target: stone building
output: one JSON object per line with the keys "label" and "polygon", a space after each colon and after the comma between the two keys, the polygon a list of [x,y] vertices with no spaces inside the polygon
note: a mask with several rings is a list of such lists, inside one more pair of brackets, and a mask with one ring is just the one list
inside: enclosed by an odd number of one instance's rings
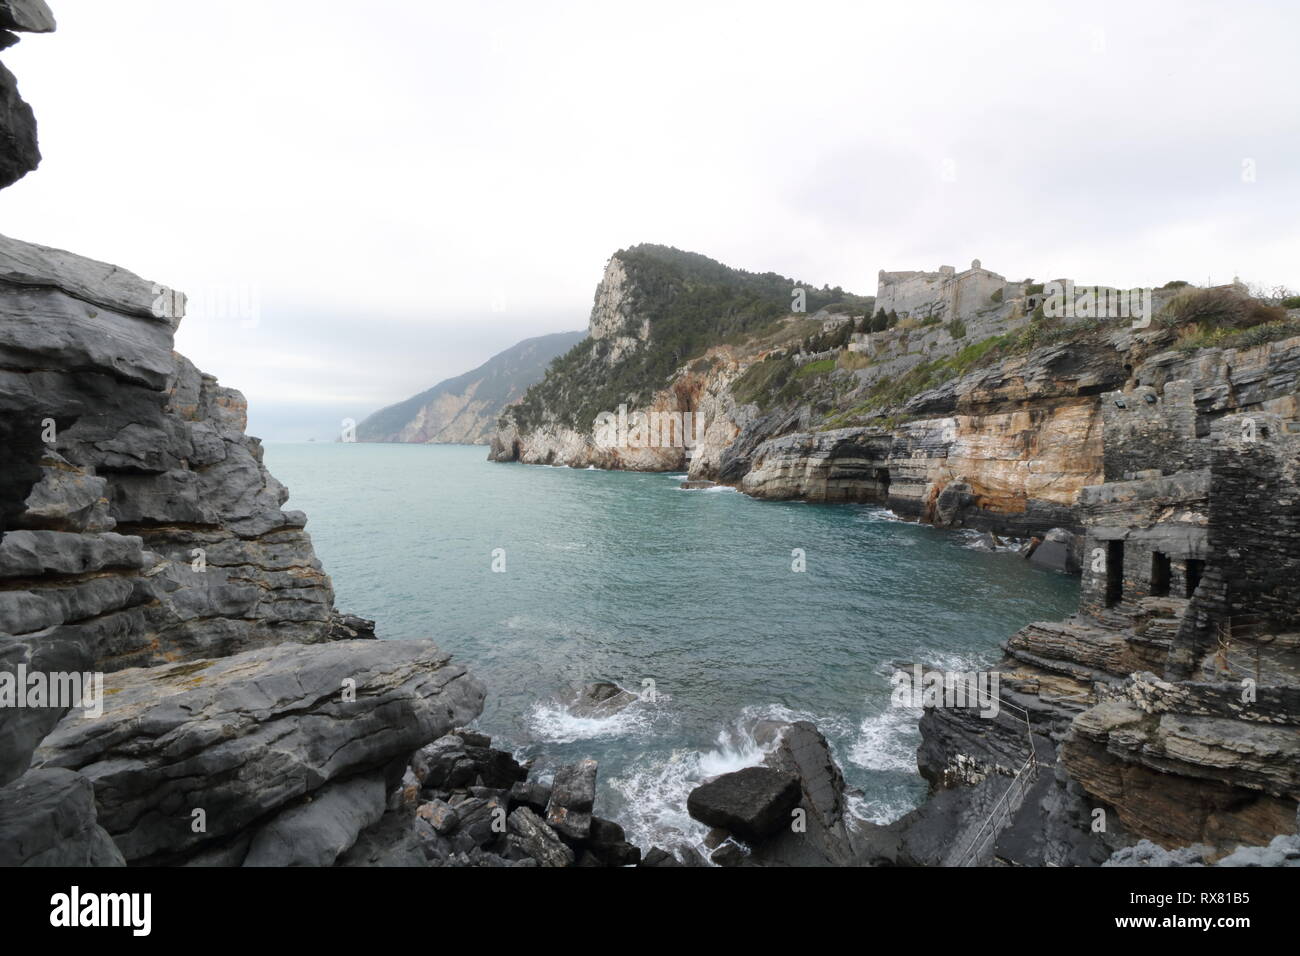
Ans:
{"label": "stone building", "polygon": [[883,270],[879,272],[875,309],[896,313],[901,317],[927,318],[938,317],[945,321],[969,317],[979,310],[993,305],[992,295],[1007,286],[1006,278],[983,268],[977,258],[968,270],[958,272],[951,266],[941,266],[937,272],[906,271],[890,272]]}

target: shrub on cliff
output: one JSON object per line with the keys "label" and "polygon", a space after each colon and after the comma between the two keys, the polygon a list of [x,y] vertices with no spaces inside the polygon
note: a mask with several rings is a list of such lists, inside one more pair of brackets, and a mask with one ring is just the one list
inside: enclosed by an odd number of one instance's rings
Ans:
{"label": "shrub on cliff", "polygon": [[1224,329],[1239,330],[1269,322],[1286,320],[1285,309],[1267,304],[1253,297],[1238,286],[1221,286],[1204,289],[1188,289],[1178,294],[1163,311],[1162,322],[1167,327],[1197,326],[1204,332]]}

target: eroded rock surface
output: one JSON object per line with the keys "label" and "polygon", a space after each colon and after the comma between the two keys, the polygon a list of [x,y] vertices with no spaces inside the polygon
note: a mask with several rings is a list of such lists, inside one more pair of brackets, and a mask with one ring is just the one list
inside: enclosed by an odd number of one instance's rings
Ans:
{"label": "eroded rock surface", "polygon": [[[71,714],[45,738],[35,757],[36,767],[74,769],[93,783],[100,821],[129,861],[168,861],[245,830],[271,813],[333,782],[380,769],[409,755],[425,742],[477,717],[484,699],[484,688],[429,641],[363,641],[310,646],[283,644],[223,658],[115,672],[106,679],[108,705],[99,719]],[[196,810],[202,814],[204,830],[194,829]]]}

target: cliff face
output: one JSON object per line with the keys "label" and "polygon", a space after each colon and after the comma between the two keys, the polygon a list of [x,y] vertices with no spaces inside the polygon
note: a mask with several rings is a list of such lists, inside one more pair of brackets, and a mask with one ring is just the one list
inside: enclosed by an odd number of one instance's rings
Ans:
{"label": "cliff face", "polygon": [[6,489],[4,537],[0,539],[0,575],[10,580],[0,599],[6,630],[17,638],[36,633],[80,644],[97,670],[224,655],[282,641],[319,642],[330,632],[333,591],[312,550],[303,513],[281,510],[288,493],[263,467],[260,442],[244,434],[246,404],[239,392],[221,387],[171,348],[180,297],[117,268],[0,236],[0,399],[11,441],[7,443],[7,474],[26,476]]}
{"label": "cliff face", "polygon": [[[549,370],[546,377],[501,416],[489,455],[492,460],[636,470],[699,470],[694,460],[716,463],[754,414],[731,394],[730,385],[764,353],[822,325],[821,321],[786,320],[796,282],[774,274],[754,274],[730,268],[700,255],[648,244],[617,252],[610,260],[596,291],[586,340]],[[804,294],[811,307],[840,301],[864,308],[867,300],[832,289],[805,289]],[[609,441],[595,425],[601,417],[622,414],[629,424],[618,441]],[[670,416],[675,424],[666,440],[657,428],[647,440],[637,440],[637,416],[656,426]],[[685,438],[678,426],[689,420]]]}
{"label": "cliff face", "polygon": [[[371,623],[334,611],[332,586],[313,552],[303,513],[282,510],[288,493],[264,468],[259,440],[245,435],[245,400],[173,351],[173,333],[184,312],[184,297],[114,266],[0,236],[0,865],[120,865],[126,862],[331,863],[386,814],[389,796],[411,752],[478,716],[484,688],[429,641],[378,643]],[[0,187],[36,165],[35,123],[0,67]],[[54,23],[41,0],[0,0],[0,49],[14,41],[10,30],[50,30]]]}
{"label": "cliff face", "polygon": [[479,367],[463,375],[442,382],[432,388],[403,402],[378,411],[360,423],[357,430],[358,440],[382,442],[488,444],[503,409],[520,398],[530,386],[541,379],[550,363],[584,338],[582,332],[568,332],[530,338],[495,356]]}
{"label": "cliff face", "polygon": [[[1004,710],[992,721],[952,706],[927,710],[918,764],[936,790],[930,802],[891,829],[898,842],[885,856],[896,861],[1078,865],[1100,863],[1140,839],[1168,848],[1197,846],[1196,859],[1215,860],[1240,845],[1261,846],[1295,831],[1300,788],[1300,558],[1296,546],[1300,436],[1296,400],[1300,340],[1293,339],[1248,350],[1218,350],[1191,363],[1163,353],[1137,370],[1141,385],[1105,396],[1106,481],[1083,489],[1078,503],[1086,533],[1080,611],[1068,621],[1032,623],[1008,640],[1000,670]],[[1236,379],[1231,402],[1250,402],[1225,415],[1226,383]],[[1170,372],[1203,376],[1199,383],[1166,376]],[[957,847],[954,858],[942,855],[939,846]],[[1012,794],[995,813],[994,799]],[[1153,466],[1133,473],[1134,462]]]}
{"label": "cliff face", "polygon": [[[490,453],[492,460],[640,470],[688,470],[690,479],[717,481],[762,498],[881,502],[904,516],[944,526],[961,526],[1020,536],[1041,535],[1056,527],[1081,531],[1080,491],[1102,480],[1107,468],[1127,454],[1129,472],[1155,467],[1152,450],[1138,441],[1104,443],[1105,393],[1145,383],[1178,382],[1196,396],[1186,415],[1212,417],[1248,407],[1275,411],[1288,393],[1287,367],[1277,352],[1221,349],[1175,350],[1177,324],[1074,316],[1049,320],[1042,314],[1041,295],[1022,282],[965,295],[954,320],[909,318],[887,329],[849,335],[853,302],[839,313],[793,314],[773,290],[797,287],[775,276],[761,321],[708,326],[699,316],[727,315],[717,296],[703,295],[698,277],[672,282],[685,267],[668,259],[667,275],[643,272],[635,255],[621,253],[612,258],[595,296],[587,354],[570,356],[501,419]],[[601,442],[600,416],[620,406],[650,417],[690,413],[700,421],[699,441],[682,445]],[[691,303],[701,334],[683,346],[669,323]],[[710,278],[733,293],[746,289],[746,275],[717,265]],[[1175,303],[1177,288],[1154,292],[1147,307],[1160,316]],[[1228,287],[1208,292],[1233,298],[1239,292]]]}

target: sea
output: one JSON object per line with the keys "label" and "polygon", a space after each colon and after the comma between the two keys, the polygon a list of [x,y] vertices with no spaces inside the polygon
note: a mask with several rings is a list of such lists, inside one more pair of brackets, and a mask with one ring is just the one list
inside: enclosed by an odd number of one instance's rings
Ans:
{"label": "sea", "polygon": [[[433,639],[486,683],[489,697],[476,727],[521,759],[532,759],[542,780],[559,765],[590,756],[599,762],[597,813],[620,822],[641,847],[697,845],[707,831],[685,813],[688,792],[711,776],[761,762],[765,749],[754,729],[765,720],[810,720],[825,734],[846,776],[854,818],[888,823],[917,805],[927,789],[916,768],[919,710],[896,701],[891,677],[900,670],[982,671],[1000,660],[999,644],[1028,622],[1066,617],[1078,602],[1078,579],[1030,564],[1015,552],[1015,542],[989,552],[972,531],[946,531],[902,520],[880,505],[760,501],[728,488],[683,490],[684,475],[492,463],[481,446],[344,443],[266,443],[265,464],[292,492],[287,508],[305,510],[316,553],[333,580],[340,609],[375,620],[383,640]],[[571,703],[576,688],[593,681],[612,681],[638,696],[624,709],[593,717]]]}

